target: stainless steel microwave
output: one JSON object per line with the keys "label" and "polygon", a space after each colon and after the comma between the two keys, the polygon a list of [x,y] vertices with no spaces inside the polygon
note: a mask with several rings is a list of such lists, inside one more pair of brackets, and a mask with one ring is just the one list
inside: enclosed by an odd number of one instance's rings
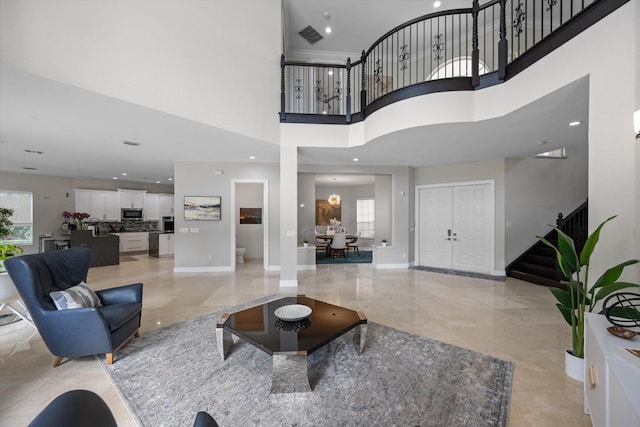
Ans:
{"label": "stainless steel microwave", "polygon": [[121,220],[143,220],[143,209],[141,208],[122,208],[121,211]]}

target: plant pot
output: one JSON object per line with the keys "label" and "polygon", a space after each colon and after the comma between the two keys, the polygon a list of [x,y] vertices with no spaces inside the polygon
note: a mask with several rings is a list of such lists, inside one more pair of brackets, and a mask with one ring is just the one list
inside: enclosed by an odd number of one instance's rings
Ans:
{"label": "plant pot", "polygon": [[382,242],[382,246],[385,247],[387,246],[387,242]]}
{"label": "plant pot", "polygon": [[306,249],[307,248],[309,244],[306,242],[304,242],[303,245]]}
{"label": "plant pot", "polygon": [[572,378],[580,382],[584,382],[584,369],[585,364],[584,359],[574,356],[572,350],[568,349],[565,353],[565,373]]}

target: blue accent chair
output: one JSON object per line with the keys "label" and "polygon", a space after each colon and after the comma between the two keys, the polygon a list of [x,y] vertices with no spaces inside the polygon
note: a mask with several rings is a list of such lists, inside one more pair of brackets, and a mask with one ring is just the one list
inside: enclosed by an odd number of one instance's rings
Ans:
{"label": "blue accent chair", "polygon": [[58,367],[64,358],[71,358],[92,355],[105,354],[107,364],[113,364],[113,354],[134,336],[138,338],[141,319],[143,283],[138,283],[102,290],[96,292],[104,307],[96,308],[81,308],[58,311],[50,296],[50,292],[64,290],[86,280],[91,256],[90,249],[82,247],[14,257],[5,260],[5,266],[47,347],[55,358],[53,366]]}

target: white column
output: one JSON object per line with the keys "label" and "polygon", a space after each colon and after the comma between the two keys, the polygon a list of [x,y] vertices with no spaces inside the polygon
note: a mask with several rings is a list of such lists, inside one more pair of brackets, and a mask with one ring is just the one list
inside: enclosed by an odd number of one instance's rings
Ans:
{"label": "white column", "polygon": [[297,147],[289,145],[281,145],[280,150],[280,223],[280,287],[298,287],[297,276],[297,193]]}

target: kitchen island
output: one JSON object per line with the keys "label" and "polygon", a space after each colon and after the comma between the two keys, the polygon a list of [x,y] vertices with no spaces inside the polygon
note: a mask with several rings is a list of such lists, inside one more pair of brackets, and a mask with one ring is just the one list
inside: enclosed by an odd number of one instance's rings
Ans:
{"label": "kitchen island", "polygon": [[91,256],[90,267],[93,267],[119,264],[119,237],[111,234],[101,235],[93,237],[93,231],[83,230],[72,230],[70,236],[70,247],[87,247],[91,252]]}
{"label": "kitchen island", "polygon": [[174,254],[174,237],[173,233],[149,233],[149,256],[158,257]]}

